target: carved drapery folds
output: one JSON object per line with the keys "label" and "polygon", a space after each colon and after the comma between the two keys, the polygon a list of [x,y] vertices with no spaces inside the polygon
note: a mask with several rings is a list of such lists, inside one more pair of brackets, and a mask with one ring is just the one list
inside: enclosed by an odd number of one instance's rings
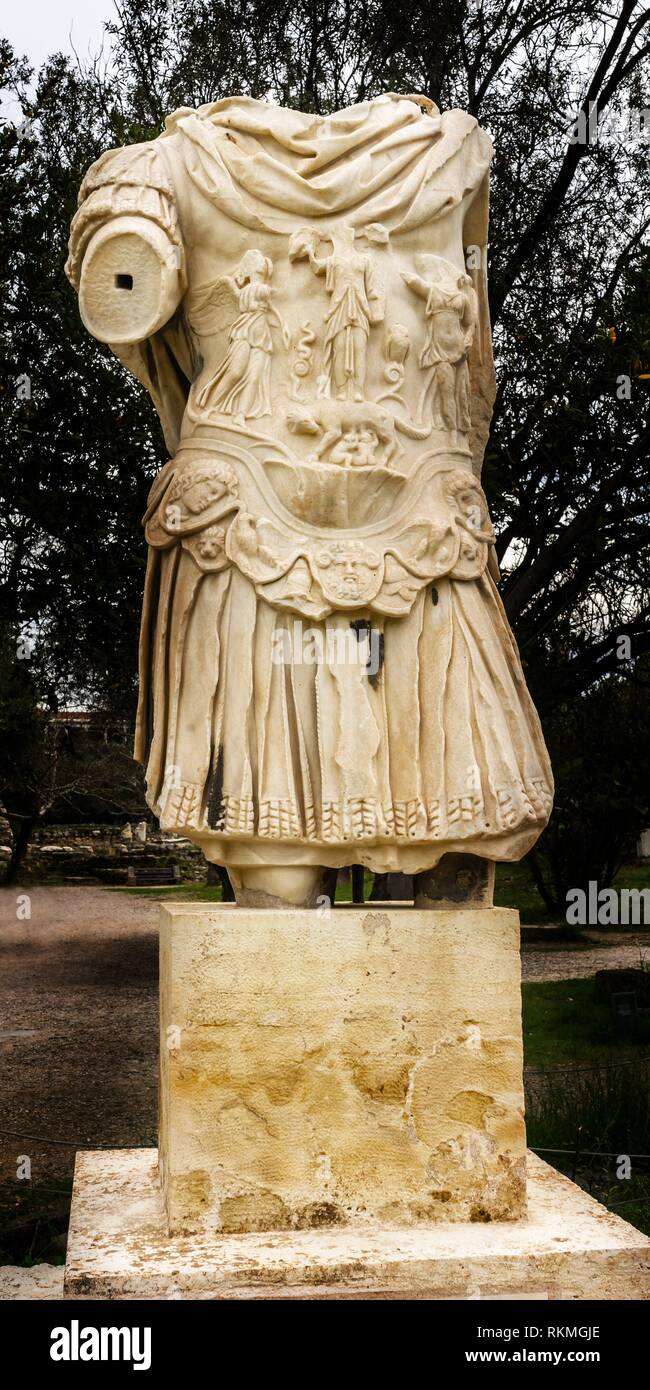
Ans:
{"label": "carved drapery folds", "polygon": [[[83,181],[67,266],[91,330],[109,342],[152,393],[173,457],[154,483],[145,520],[150,556],[143,620],[138,754],[147,763],[148,797],[165,825],[188,830],[212,856],[230,864],[273,862],[278,843],[293,863],[338,864],[359,857],[378,870],[427,868],[454,846],[494,857],[520,857],[549,815],[551,778],[541,734],[492,578],[494,538],[479,477],[494,387],[485,275],[489,139],[460,111],[440,115],[428,102],[389,95],[322,119],[238,98],[175,113],[157,141],[104,155]],[[304,625],[313,635],[315,660],[304,659]]]}

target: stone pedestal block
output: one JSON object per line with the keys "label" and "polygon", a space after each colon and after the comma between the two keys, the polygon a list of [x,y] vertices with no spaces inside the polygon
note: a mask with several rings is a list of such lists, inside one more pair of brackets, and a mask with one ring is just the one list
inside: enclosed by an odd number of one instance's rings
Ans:
{"label": "stone pedestal block", "polygon": [[358,1228],[431,1226],[440,1222],[512,1220],[525,1215],[525,1163],[518,914],[503,909],[438,911],[394,908],[336,908],[325,915],[297,910],[263,911],[199,904],[161,909],[161,1049],[160,1176],[170,1234],[263,1232],[353,1225]]}
{"label": "stone pedestal block", "polygon": [[457,1299],[642,1300],[650,1298],[650,1240],[533,1155],[528,1156],[528,1215],[515,1222],[437,1224],[428,1228],[374,1230],[358,1226],[214,1236],[168,1237],[154,1149],[78,1153],[76,1165],[65,1280],[65,1296],[70,1299],[343,1300],[440,1300]]}

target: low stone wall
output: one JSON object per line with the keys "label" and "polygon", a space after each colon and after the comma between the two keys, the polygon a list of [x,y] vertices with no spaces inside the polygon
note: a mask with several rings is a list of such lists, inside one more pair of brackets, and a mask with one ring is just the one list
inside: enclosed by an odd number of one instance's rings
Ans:
{"label": "low stone wall", "polygon": [[[178,865],[182,882],[205,882],[207,875],[207,865],[199,848],[190,841],[182,837],[160,832],[157,828],[141,823],[140,827],[112,825],[48,825],[37,828],[19,876],[23,882],[89,882],[126,883],[129,866],[151,869],[161,866]],[[9,859],[9,848],[7,844],[0,847],[0,863]]]}

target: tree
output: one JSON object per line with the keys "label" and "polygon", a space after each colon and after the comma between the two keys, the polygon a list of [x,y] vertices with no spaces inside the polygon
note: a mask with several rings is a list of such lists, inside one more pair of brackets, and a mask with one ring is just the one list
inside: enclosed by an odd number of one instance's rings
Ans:
{"label": "tree", "polygon": [[[5,123],[0,133],[3,228],[3,272],[0,340],[4,446],[0,467],[0,623],[6,642],[15,622],[33,631],[35,668],[45,704],[52,709],[74,689],[78,698],[93,698],[103,706],[131,707],[134,695],[139,603],[145,560],[139,524],[149,484],[166,453],[150,401],[108,350],[91,339],[82,325],[74,295],[63,274],[69,228],[83,171],[112,137],[97,116],[93,89],[56,58],[41,76],[34,103],[24,100],[27,117],[35,123],[24,133]],[[5,87],[15,80],[16,68],[5,48]]]}
{"label": "tree", "polygon": [[132,759],[124,721],[95,714],[77,725],[60,711],[47,710],[39,701],[39,681],[25,651],[26,641],[17,636],[18,657],[4,649],[0,661],[0,805],[6,815],[12,835],[12,853],[6,869],[5,883],[13,883],[18,878],[35,826],[47,816],[67,818],[76,814],[141,816],[146,809],[142,773]]}
{"label": "tree", "polygon": [[[69,224],[83,170],[110,140],[96,113],[92,87],[55,58],[41,76],[33,103],[23,97],[28,124],[21,129],[5,122],[0,131],[0,175],[3,256],[0,340],[4,445],[0,466],[0,793],[14,835],[9,877],[17,875],[34,827],[56,802],[93,787],[105,809],[111,805],[110,779],[119,772],[127,786],[138,778],[124,741],[102,751],[71,745],[55,716],[64,707],[84,703],[132,719],[136,682],[139,612],[145,560],[139,522],[150,481],[165,455],[161,434],[148,400],[110,354],[88,337],[63,272]],[[23,91],[28,73],[4,44],[0,50],[3,86]]]}
{"label": "tree", "polygon": [[590,880],[608,888],[627,857],[633,856],[640,832],[650,822],[650,709],[648,698],[650,663],[645,658],[634,681],[611,675],[586,694],[556,708],[547,721],[546,732],[556,778],[555,810],[549,826],[527,860],[542,899],[551,911],[565,915],[568,889],[579,888],[587,892]]}

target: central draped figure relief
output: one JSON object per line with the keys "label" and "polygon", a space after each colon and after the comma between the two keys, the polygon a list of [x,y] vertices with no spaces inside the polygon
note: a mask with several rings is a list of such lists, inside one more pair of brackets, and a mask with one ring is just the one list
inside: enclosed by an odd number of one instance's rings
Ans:
{"label": "central draped figure relief", "polygon": [[163,826],[199,841],[207,858],[226,866],[238,891],[312,902],[324,870],[358,861],[378,872],[426,873],[449,851],[495,860],[519,859],[534,842],[550,815],[552,780],[541,731],[497,590],[494,538],[479,475],[495,391],[485,277],[490,142],[472,117],[456,110],[442,115],[424,98],[388,95],[327,117],[315,117],[239,97],[174,113],[156,141],[105,153],[85,177],[72,232],[68,266],[86,323],[146,385],[160,415],[171,457],[153,485],[145,518],[149,557],[142,627],[137,755],[146,765],[148,800]]}
{"label": "central draped figure relief", "polygon": [[289,248],[290,260],[307,255],[312,269],[317,275],[324,275],[331,306],[324,317],[323,370],[323,386],[338,398],[364,400],[367,349],[370,325],[380,322],[384,316],[384,299],[377,271],[370,256],[360,253],[355,244],[355,228],[345,224],[339,229],[333,229],[326,238],[332,243],[330,254],[320,258],[315,252],[321,237],[308,229],[292,237]]}

